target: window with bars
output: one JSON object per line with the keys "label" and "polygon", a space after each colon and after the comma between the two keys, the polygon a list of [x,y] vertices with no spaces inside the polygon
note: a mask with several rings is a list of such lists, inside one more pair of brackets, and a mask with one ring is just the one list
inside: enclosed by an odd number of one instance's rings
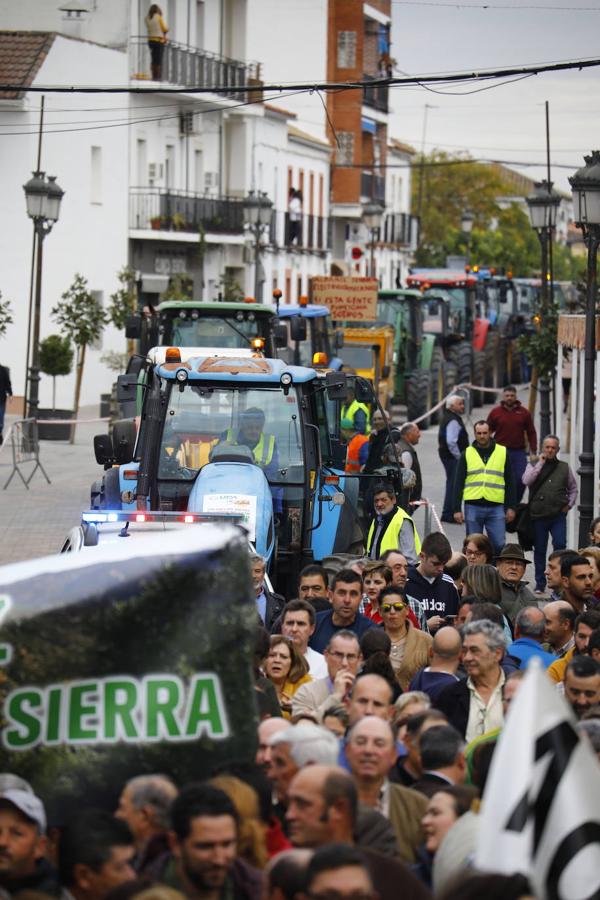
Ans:
{"label": "window with bars", "polygon": [[357,33],[354,31],[338,31],[337,54],[337,68],[356,68],[356,53]]}
{"label": "window with bars", "polygon": [[354,132],[337,132],[337,142],[336,161],[338,165],[352,165],[354,161]]}

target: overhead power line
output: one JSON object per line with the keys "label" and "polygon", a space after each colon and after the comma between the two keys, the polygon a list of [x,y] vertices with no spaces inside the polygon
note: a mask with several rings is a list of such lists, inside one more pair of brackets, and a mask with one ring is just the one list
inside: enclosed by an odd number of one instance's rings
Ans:
{"label": "overhead power line", "polygon": [[600,66],[600,59],[582,59],[555,63],[470,72],[371,79],[366,81],[288,83],[272,84],[248,84],[232,86],[170,87],[151,88],[133,87],[60,86],[56,85],[36,86],[25,86],[21,84],[5,83],[0,84],[0,91],[13,92],[71,94],[79,93],[90,94],[192,94],[243,94],[248,92],[275,93],[279,92],[342,91],[380,86],[396,87],[409,86],[422,86],[426,84],[448,84],[462,82],[478,81],[572,70],[581,70]]}

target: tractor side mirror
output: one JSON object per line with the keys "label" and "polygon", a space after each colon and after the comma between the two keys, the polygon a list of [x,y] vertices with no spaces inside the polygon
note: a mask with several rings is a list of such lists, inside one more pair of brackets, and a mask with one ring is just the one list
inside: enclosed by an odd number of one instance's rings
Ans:
{"label": "tractor side mirror", "polygon": [[292,340],[296,342],[307,340],[307,323],[305,318],[299,315],[290,317],[290,331]]}
{"label": "tractor side mirror", "polygon": [[360,377],[355,377],[355,384],[354,388],[356,400],[362,403],[368,404],[374,402],[374,394],[372,386],[369,381]]}
{"label": "tractor side mirror", "polygon": [[348,386],[347,376],[343,373],[337,372],[327,372],[325,376],[325,383],[327,396],[330,401],[345,401],[347,396]]}
{"label": "tractor side mirror", "polygon": [[133,457],[137,431],[135,419],[122,419],[114,423],[112,436],[112,440],[115,462],[120,465],[131,461]]}
{"label": "tractor side mirror", "polygon": [[125,327],[125,335],[127,339],[139,339],[141,334],[141,315],[137,314],[127,317]]}
{"label": "tractor side mirror", "polygon": [[336,350],[342,349],[344,345],[344,333],[342,329],[335,330],[335,338],[334,342]]}
{"label": "tractor side mirror", "polygon": [[136,379],[146,362],[146,358],[143,356],[138,354],[134,354],[129,358],[125,374],[130,375],[135,375]]}
{"label": "tractor side mirror", "polygon": [[113,447],[110,435],[106,434],[102,434],[94,436],[93,441],[95,458],[97,463],[104,466],[109,467],[113,464],[114,460],[113,455]]}
{"label": "tractor side mirror", "polygon": [[122,415],[127,418],[132,415],[135,415],[136,409],[138,378],[138,374],[124,374],[117,377],[117,399]]}
{"label": "tractor side mirror", "polygon": [[279,323],[274,326],[273,331],[275,346],[279,348],[283,348],[287,346],[288,342],[288,331],[287,326],[283,323]]}

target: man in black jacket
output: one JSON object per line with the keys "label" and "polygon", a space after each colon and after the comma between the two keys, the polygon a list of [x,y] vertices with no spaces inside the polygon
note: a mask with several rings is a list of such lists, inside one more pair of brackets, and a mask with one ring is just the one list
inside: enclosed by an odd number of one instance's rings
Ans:
{"label": "man in black jacket", "polygon": [[415,448],[420,439],[421,433],[419,427],[415,423],[409,422],[400,427],[400,439],[396,445],[402,467],[407,470],[412,470],[415,475],[415,483],[413,487],[402,491],[402,497],[401,506],[412,515],[417,508],[409,505],[409,501],[417,501],[421,499],[422,493],[422,478],[420,465],[417,453]]}
{"label": "man in black jacket", "polygon": [[414,567],[409,567],[406,588],[406,593],[420,601],[423,606],[427,619],[428,629],[432,633],[445,624],[447,616],[456,617],[459,598],[453,579],[442,571],[453,551],[448,540],[441,532],[433,532],[424,538],[419,556],[419,564]]}
{"label": "man in black jacket", "polygon": [[256,602],[257,610],[261,620],[269,632],[274,624],[281,614],[285,603],[285,598],[269,589],[265,581],[266,571],[266,562],[258,553],[250,557],[251,569],[253,582],[256,595]]}
{"label": "man in black jacket", "polygon": [[11,396],[13,392],[10,379],[9,368],[0,365],[0,446],[3,441],[2,435],[6,405],[7,398]]}
{"label": "man in black jacket", "polygon": [[458,462],[462,453],[469,445],[468,434],[463,422],[462,417],[465,411],[465,398],[458,394],[452,394],[448,398],[443,412],[438,434],[438,453],[446,474],[446,485],[441,520],[445,522],[454,523],[453,512],[453,490],[455,473]]}

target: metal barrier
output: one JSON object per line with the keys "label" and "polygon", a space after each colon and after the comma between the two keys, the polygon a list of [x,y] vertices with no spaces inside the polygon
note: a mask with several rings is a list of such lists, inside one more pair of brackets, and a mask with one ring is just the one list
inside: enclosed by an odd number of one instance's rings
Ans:
{"label": "metal barrier", "polygon": [[[7,442],[11,446],[13,467],[12,471],[3,488],[5,491],[16,473],[27,489],[36,471],[40,469],[49,485],[51,482],[39,458],[38,423],[36,419],[31,418],[14,421],[7,436]],[[27,479],[21,470],[21,466],[31,462],[35,464]]]}

